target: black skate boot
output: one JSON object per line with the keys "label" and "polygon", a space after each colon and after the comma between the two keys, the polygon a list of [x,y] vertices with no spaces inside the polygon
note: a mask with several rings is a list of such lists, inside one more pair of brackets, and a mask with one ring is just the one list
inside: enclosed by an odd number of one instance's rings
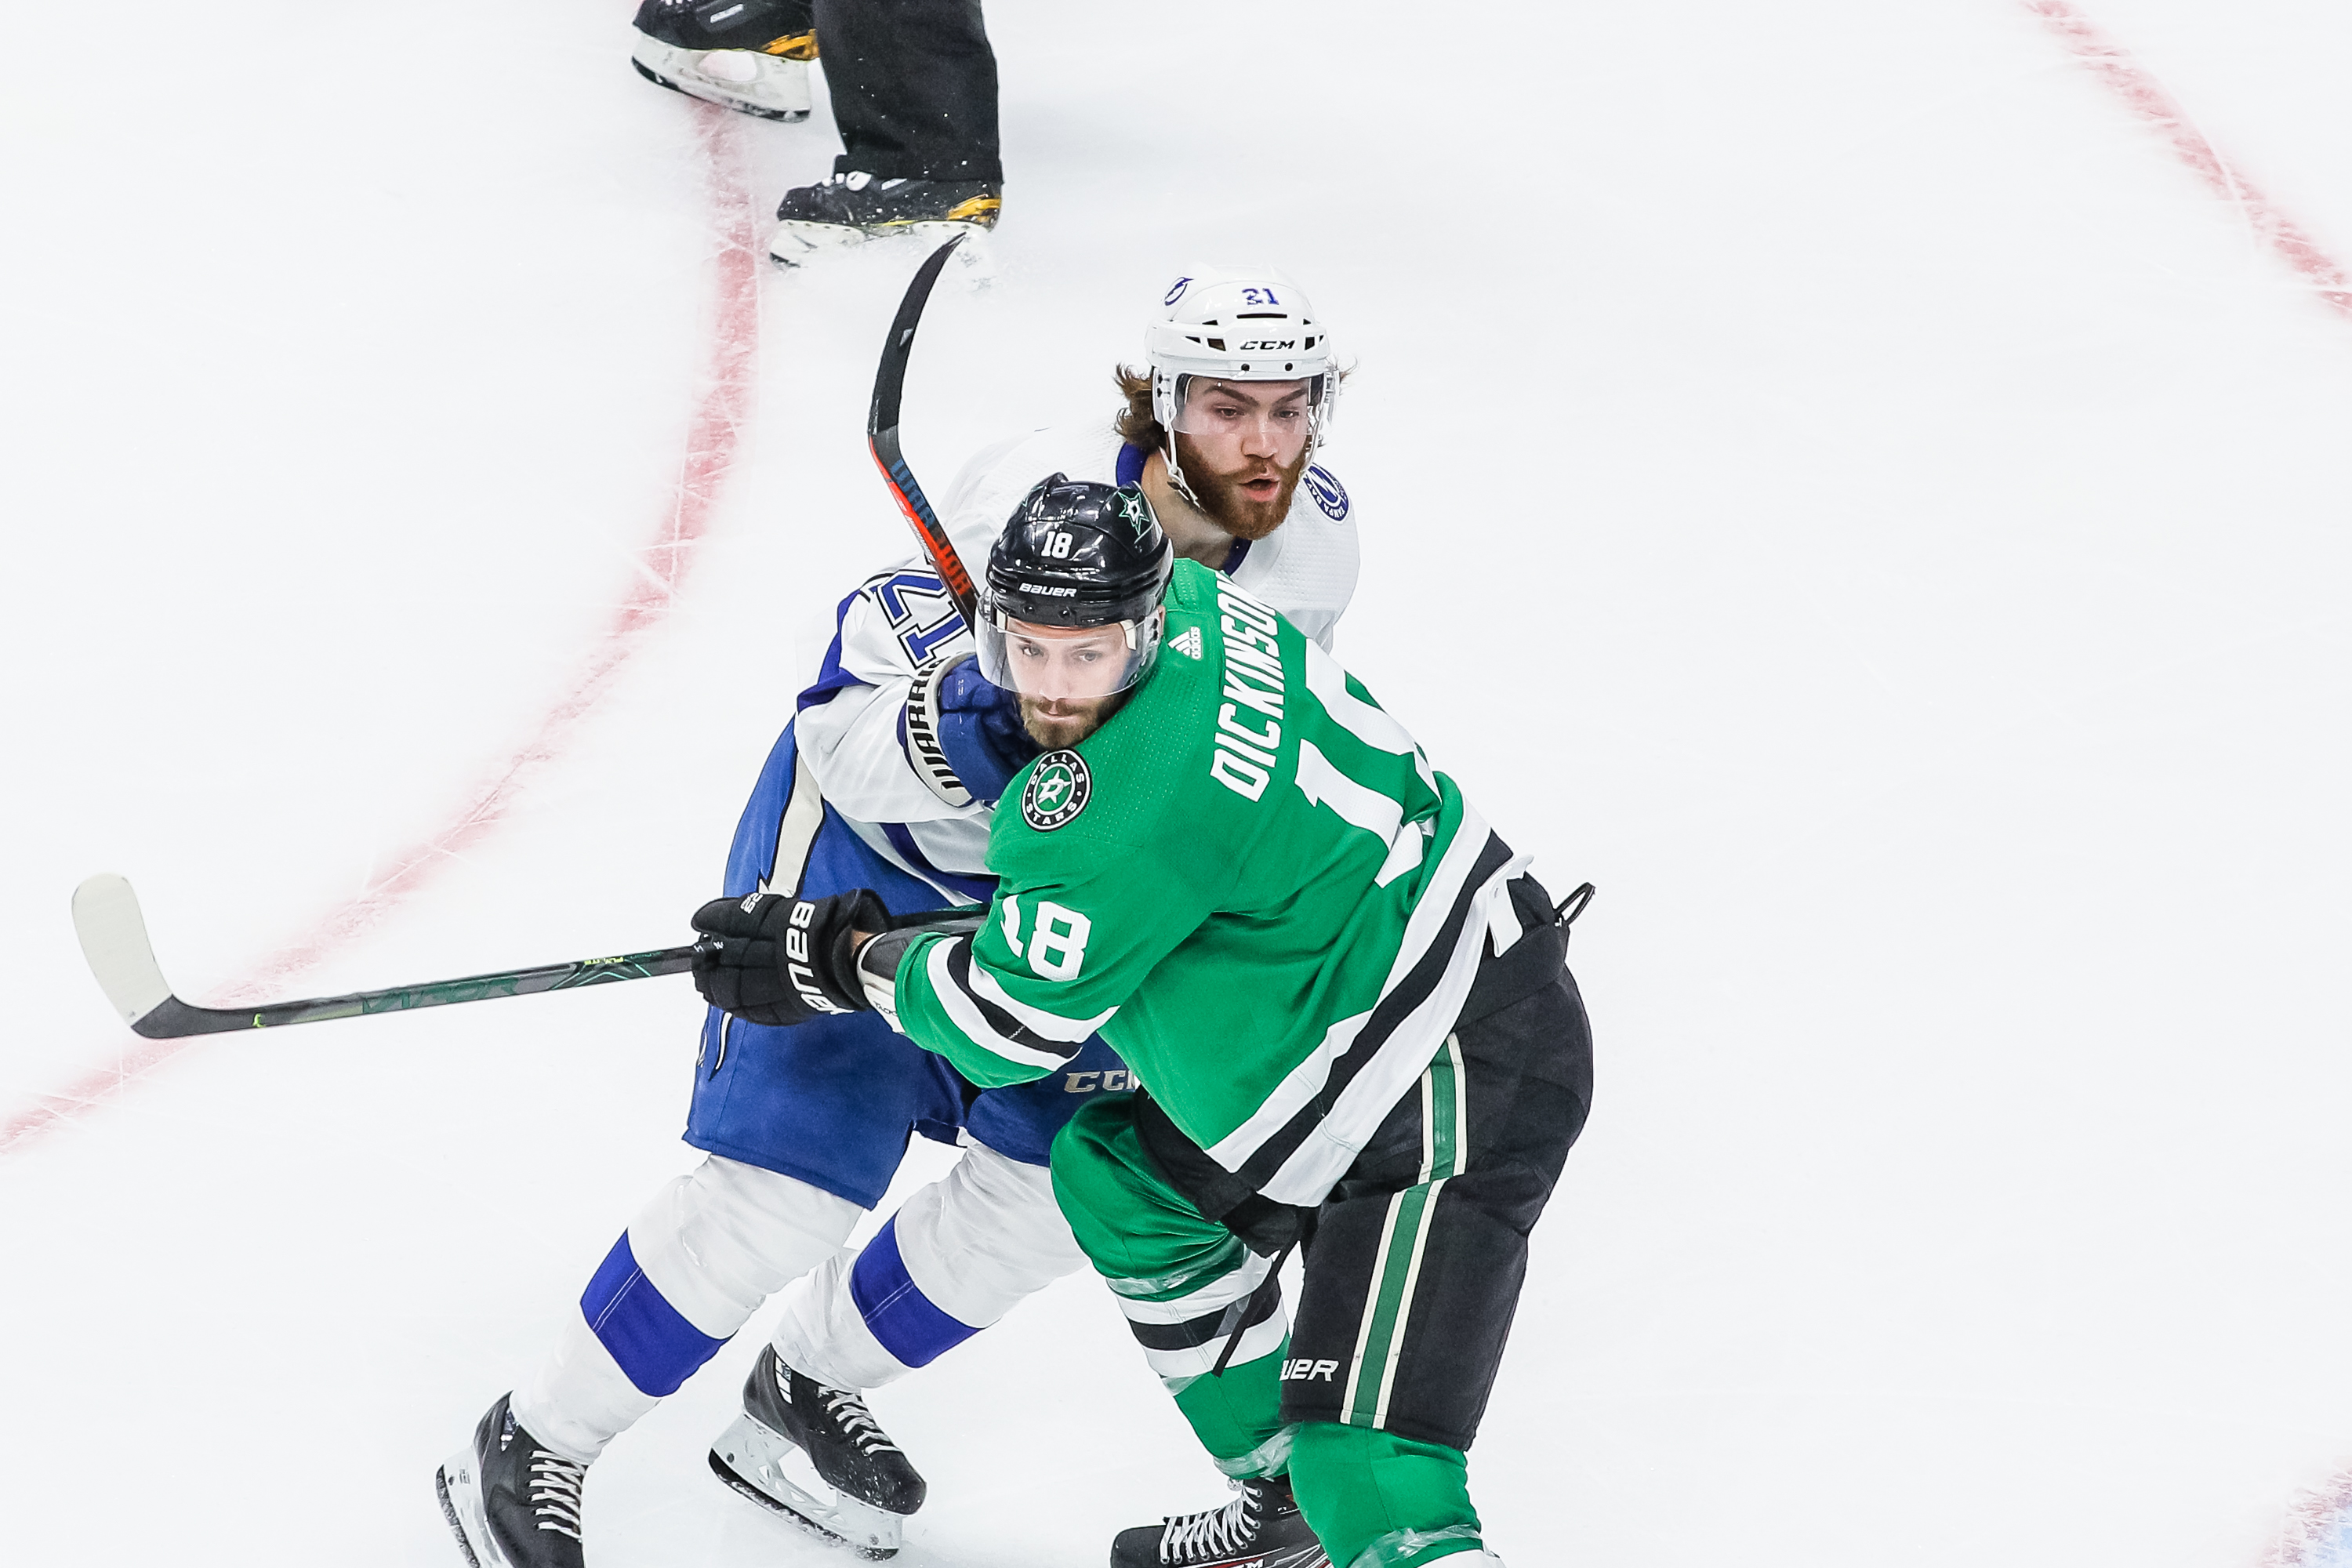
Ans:
{"label": "black skate boot", "polygon": [[777,211],[780,226],[771,240],[771,257],[782,266],[795,266],[820,251],[857,244],[871,238],[908,233],[945,239],[956,234],[992,230],[1002,208],[1001,187],[993,182],[878,179],[864,173],[835,174],[821,184],[787,191]]}
{"label": "black skate boot", "polygon": [[[899,1550],[904,1519],[922,1507],[928,1486],[855,1392],[824,1386],[784,1364],[772,1344],[763,1348],[744,1387],[744,1412],[721,1436],[709,1455],[712,1471],[738,1492],[811,1531],[871,1559],[887,1558]],[[788,1467],[806,1479],[808,1469],[834,1495],[828,1500],[786,1474]]]}
{"label": "black skate boot", "polygon": [[1161,1525],[1122,1530],[1112,1545],[1111,1568],[1329,1568],[1329,1561],[1298,1510],[1286,1477],[1238,1481],[1239,1497],[1219,1509],[1165,1519]]}
{"label": "black skate boot", "polygon": [[817,41],[806,4],[790,0],[745,0],[727,5],[709,0],[644,0],[635,17],[633,63],[639,75],[656,84],[749,115],[789,122],[806,120],[811,105],[807,62],[818,58]]}
{"label": "black skate boot", "polygon": [[583,1568],[581,1526],[582,1487],[586,1468],[542,1447],[511,1415],[509,1396],[502,1396],[478,1423],[471,1444],[446,1461],[436,1475],[436,1488],[442,1509],[470,1568]]}

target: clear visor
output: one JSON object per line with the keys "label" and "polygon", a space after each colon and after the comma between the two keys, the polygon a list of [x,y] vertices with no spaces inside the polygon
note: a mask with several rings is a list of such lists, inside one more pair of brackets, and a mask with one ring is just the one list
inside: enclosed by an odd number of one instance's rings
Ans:
{"label": "clear visor", "polygon": [[1189,374],[1181,378],[1177,388],[1175,430],[1204,442],[1234,442],[1249,457],[1267,457],[1285,467],[1296,460],[1313,434],[1318,415],[1315,380],[1247,381]]}
{"label": "clear visor", "polygon": [[1084,627],[1062,627],[1033,625],[995,613],[984,613],[975,637],[979,668],[992,684],[1043,702],[1086,702],[1116,694],[1136,685],[1151,665],[1156,653],[1162,612],[1157,609],[1144,621],[1127,620]]}

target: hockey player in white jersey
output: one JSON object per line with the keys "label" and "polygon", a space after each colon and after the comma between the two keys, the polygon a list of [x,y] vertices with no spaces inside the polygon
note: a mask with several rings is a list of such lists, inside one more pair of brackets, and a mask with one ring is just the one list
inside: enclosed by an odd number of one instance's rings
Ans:
{"label": "hockey player in white jersey", "polygon": [[[474,1568],[581,1568],[584,1472],[606,1445],[705,1363],[773,1292],[791,1288],[782,1321],[745,1385],[743,1413],[713,1445],[713,1472],[744,1496],[870,1558],[895,1552],[925,1483],[860,1397],[992,1324],[1021,1300],[1084,1264],[1053,1197],[1045,1165],[1054,1133],[1096,1095],[1129,1088],[1125,1065],[1097,1038],[1051,1079],[984,1091],[865,1012],[782,1028],[712,1008],[705,1022],[686,1138],[709,1158],[658,1193],[615,1242],[536,1374],[492,1407],[436,1479],[445,1513]],[[1148,330],[1146,370],[1118,372],[1126,404],[1114,422],[1034,432],[980,453],[949,489],[946,517],[960,546],[976,560],[1030,488],[1050,474],[1144,486],[1178,552],[1229,574],[1328,647],[1358,576],[1356,523],[1345,489],[1315,461],[1340,383],[1324,328],[1297,288],[1277,271],[1217,268],[1175,279]],[[994,887],[983,866],[991,814],[1005,781],[1055,736],[1055,716],[979,677],[969,636],[934,570],[919,559],[870,578],[841,603],[835,640],[768,761],[735,834],[723,889],[727,897],[873,889],[892,915],[987,902]],[[861,1213],[879,1204],[914,1131],[964,1147],[950,1175],[918,1191],[854,1258],[842,1246]],[[810,1492],[783,1473],[798,1448],[832,1493]]]}

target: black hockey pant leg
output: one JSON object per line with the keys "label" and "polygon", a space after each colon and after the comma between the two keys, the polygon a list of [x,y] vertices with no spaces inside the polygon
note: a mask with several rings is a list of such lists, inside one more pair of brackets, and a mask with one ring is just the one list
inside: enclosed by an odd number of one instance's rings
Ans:
{"label": "black hockey pant leg", "polygon": [[1459,1026],[1417,1084],[1392,1112],[1321,1207],[1306,1255],[1305,1280],[1284,1376],[1283,1418],[1369,1427],[1465,1451],[1475,1436],[1511,1327],[1527,1264],[1528,1239],[1587,1115],[1591,1082],[1590,1032],[1574,983],[1562,966],[1547,984],[1495,1013]]}
{"label": "black hockey pant leg", "polygon": [[1296,1426],[1291,1473],[1300,1507],[1336,1565],[1419,1565],[1479,1549],[1482,1535],[1463,1466],[1496,1374],[1525,1274],[1528,1239],[1585,1120],[1592,1091],[1590,1031],[1572,978],[1556,956],[1543,960],[1551,978],[1504,1007],[1460,1024],[1416,1086],[1394,1110],[1319,1211],[1306,1256],[1304,1289],[1282,1373],[1282,1419]]}
{"label": "black hockey pant leg", "polygon": [[1003,182],[998,126],[998,78],[995,59],[985,32],[981,0],[815,0],[815,22],[832,109],[845,148],[835,165],[837,173],[865,172],[881,178]]}

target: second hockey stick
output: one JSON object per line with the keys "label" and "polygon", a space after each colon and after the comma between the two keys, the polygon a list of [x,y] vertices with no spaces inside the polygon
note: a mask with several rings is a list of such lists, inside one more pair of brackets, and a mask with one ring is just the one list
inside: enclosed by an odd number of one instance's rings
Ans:
{"label": "second hockey stick", "polygon": [[136,1034],[151,1038],[173,1038],[458,1004],[681,973],[691,969],[700,943],[616,956],[552,963],[386,989],[231,1009],[208,1008],[185,1003],[173,994],[153,954],[136,895],[125,878],[103,873],[86,879],[75,891],[72,906],[75,929],[91,970],[110,1003]]}
{"label": "second hockey stick", "polygon": [[929,297],[944,265],[964,237],[958,235],[927,258],[911,279],[894,320],[878,366],[868,417],[869,451],[898,506],[935,567],[967,628],[976,628],[976,595],[971,577],[902,456],[898,433],[901,396],[914,337]]}
{"label": "second hockey stick", "polygon": [[[121,875],[102,874],[87,879],[74,893],[72,907],[77,934],[94,975],[111,1004],[137,1035],[150,1038],[172,1038],[320,1021],[530,994],[688,972],[700,953],[719,951],[716,939],[659,950],[500,971],[413,985],[231,1009],[209,1008],[185,1003],[175,995],[156,962],[134,890]],[[935,910],[892,918],[893,930],[921,926],[950,932],[977,929],[981,917],[970,911]]]}

